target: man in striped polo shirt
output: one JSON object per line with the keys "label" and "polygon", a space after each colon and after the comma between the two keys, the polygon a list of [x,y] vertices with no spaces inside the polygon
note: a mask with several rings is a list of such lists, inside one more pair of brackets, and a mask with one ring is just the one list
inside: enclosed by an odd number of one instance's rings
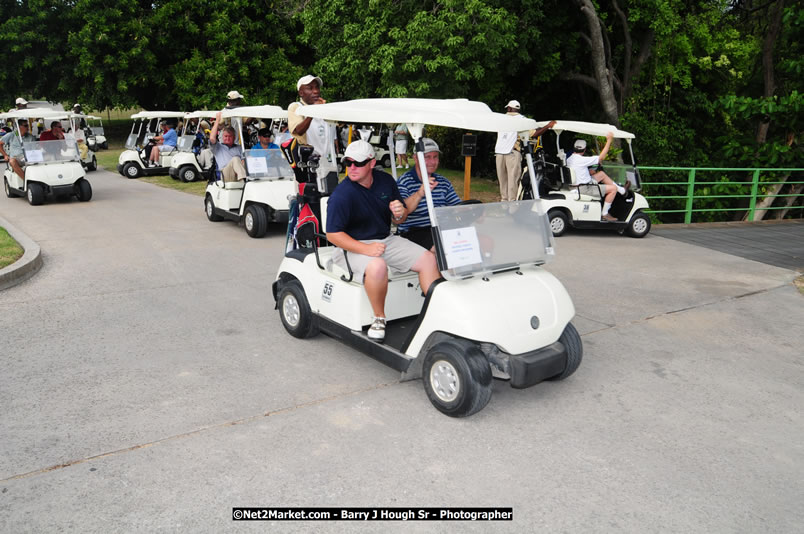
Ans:
{"label": "man in striped polo shirt", "polygon": [[[398,188],[409,214],[407,218],[399,227],[400,235],[420,245],[427,250],[433,249],[433,242],[429,216],[426,203],[424,186],[418,158],[415,157],[415,167],[404,174],[397,181]],[[448,179],[434,172],[438,169],[440,151],[436,142],[429,138],[423,138],[425,163],[428,177],[428,183],[431,190],[434,207],[456,205],[462,203]]]}

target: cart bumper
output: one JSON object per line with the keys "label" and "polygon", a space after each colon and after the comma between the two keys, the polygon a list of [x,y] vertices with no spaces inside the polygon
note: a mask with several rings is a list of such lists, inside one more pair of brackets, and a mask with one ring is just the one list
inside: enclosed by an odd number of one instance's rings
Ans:
{"label": "cart bumper", "polygon": [[558,341],[548,346],[534,351],[509,356],[510,374],[511,378],[510,383],[511,387],[520,389],[530,387],[542,381],[561,374],[566,367],[567,359],[566,349],[562,343]]}
{"label": "cart bumper", "polygon": [[176,167],[170,167],[169,170],[169,176],[172,178],[177,179],[179,176],[179,169]]}

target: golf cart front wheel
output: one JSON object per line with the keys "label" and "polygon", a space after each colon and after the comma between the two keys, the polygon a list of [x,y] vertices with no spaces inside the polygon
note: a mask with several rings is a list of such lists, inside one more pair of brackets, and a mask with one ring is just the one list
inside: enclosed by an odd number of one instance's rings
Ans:
{"label": "golf cart front wheel", "polygon": [[566,366],[563,372],[549,379],[550,380],[562,380],[570,376],[577,370],[581,363],[583,356],[583,346],[580,336],[574,326],[570,323],[568,323],[559,339],[566,349],[567,357],[567,361]]}
{"label": "golf cart front wheel", "polygon": [[87,171],[93,171],[97,170],[97,160],[94,154],[93,153],[91,162],[87,164]]}
{"label": "golf cart front wheel", "polygon": [[27,193],[27,198],[30,205],[41,205],[44,200],[44,189],[41,184],[33,182],[28,184]]}
{"label": "golf cart front wheel", "polygon": [[126,163],[123,168],[123,175],[130,179],[134,179],[140,177],[140,167],[133,163]]}
{"label": "golf cart front wheel", "polygon": [[205,210],[208,220],[212,222],[218,222],[223,220],[223,217],[215,213],[215,208],[214,203],[211,196],[207,195],[205,199]]}
{"label": "golf cart front wheel", "polygon": [[453,417],[466,417],[478,412],[488,404],[492,393],[492,375],[489,362],[479,348],[472,343],[460,340],[452,340],[438,343],[429,350],[424,359],[422,378],[426,394],[435,408],[444,414]]}
{"label": "golf cart front wheel", "polygon": [[568,225],[568,219],[565,213],[560,210],[551,210],[548,214],[549,222],[552,233],[554,237],[559,237],[565,233]]}
{"label": "golf cart front wheel", "polygon": [[247,207],[244,214],[244,224],[246,231],[251,238],[261,238],[266,234],[267,230],[268,220],[266,212],[264,208],[257,204],[252,204]]}
{"label": "golf cart front wheel", "polygon": [[639,212],[634,215],[629,223],[627,232],[632,237],[641,238],[649,233],[651,226],[650,218],[644,213]]}
{"label": "golf cart front wheel", "polygon": [[280,290],[278,300],[278,306],[282,323],[286,330],[293,336],[302,339],[312,337],[319,333],[318,323],[313,316],[302,286],[297,280],[292,280],[283,284]]}
{"label": "golf cart front wheel", "polygon": [[92,189],[90,183],[85,179],[81,177],[74,185],[74,191],[76,198],[80,201],[85,202],[89,201],[92,197]]}

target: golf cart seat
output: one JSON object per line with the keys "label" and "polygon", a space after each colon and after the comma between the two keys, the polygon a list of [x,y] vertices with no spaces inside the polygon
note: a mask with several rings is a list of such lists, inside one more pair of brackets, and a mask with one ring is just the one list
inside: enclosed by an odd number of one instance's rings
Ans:
{"label": "golf cart seat", "polygon": [[574,170],[570,167],[564,167],[562,170],[566,172],[563,176],[570,178],[570,182],[569,187],[577,191],[577,195],[576,199],[583,201],[598,201],[604,196],[601,191],[601,197],[597,198],[591,195],[585,194],[580,193],[579,189],[580,185],[577,180],[577,176]]}

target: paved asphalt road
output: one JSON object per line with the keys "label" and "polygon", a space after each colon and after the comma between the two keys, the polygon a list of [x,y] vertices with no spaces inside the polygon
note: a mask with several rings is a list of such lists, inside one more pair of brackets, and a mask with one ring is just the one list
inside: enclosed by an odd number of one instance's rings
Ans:
{"label": "paved asphalt road", "polygon": [[[24,200],[0,198],[0,213],[42,246],[45,267],[33,278],[0,294],[0,532],[308,531],[587,532],[795,532],[804,524],[804,435],[803,298],[791,284],[795,272],[653,235],[640,240],[599,233],[573,233],[557,240],[558,258],[547,267],[563,281],[574,299],[585,350],[584,364],[571,379],[519,391],[497,381],[490,404],[472,418],[457,420],[443,416],[430,405],[419,382],[399,382],[397,373],[325,336],[299,341],[284,332],[270,296],[270,285],[281,258],[284,236],[276,227],[265,239],[253,240],[232,223],[208,223],[199,198],[100,171],[89,176],[96,194],[90,203],[66,202],[31,208]],[[514,522],[373,524],[289,522],[245,526],[231,521],[232,506],[371,506],[513,506]]]}

